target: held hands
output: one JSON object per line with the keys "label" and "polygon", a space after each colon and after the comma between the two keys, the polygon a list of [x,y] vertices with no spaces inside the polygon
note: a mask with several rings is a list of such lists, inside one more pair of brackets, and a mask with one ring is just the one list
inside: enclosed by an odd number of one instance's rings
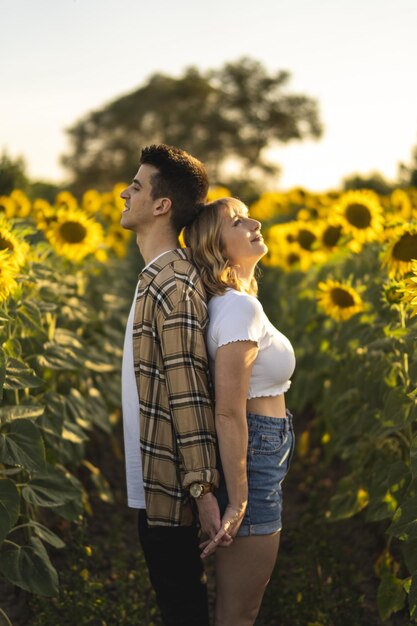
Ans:
{"label": "held hands", "polygon": [[202,548],[201,558],[205,558],[214,552],[219,547],[229,547],[237,533],[245,513],[247,503],[246,502],[239,507],[234,507],[229,504],[226,508],[225,512],[221,521],[221,526],[217,533],[213,536],[209,535],[211,538],[200,544],[199,548]]}
{"label": "held hands", "polygon": [[210,538],[210,540],[214,538],[220,527],[221,521],[219,508],[217,500],[213,493],[207,493],[207,494],[195,500],[197,506],[201,530],[201,534]]}

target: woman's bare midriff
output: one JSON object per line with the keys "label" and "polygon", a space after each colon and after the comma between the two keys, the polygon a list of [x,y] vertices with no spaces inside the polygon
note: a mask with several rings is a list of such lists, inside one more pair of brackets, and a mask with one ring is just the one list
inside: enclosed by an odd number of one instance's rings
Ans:
{"label": "woman's bare midriff", "polygon": [[284,394],[276,396],[268,396],[252,398],[247,400],[247,411],[256,414],[278,418],[286,418],[286,408]]}

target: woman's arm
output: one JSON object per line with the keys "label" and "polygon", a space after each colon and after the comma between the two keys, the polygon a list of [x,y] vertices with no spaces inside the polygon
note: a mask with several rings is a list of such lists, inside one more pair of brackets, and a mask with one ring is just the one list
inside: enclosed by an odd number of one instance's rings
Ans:
{"label": "woman's arm", "polygon": [[204,557],[213,552],[226,532],[233,537],[237,532],[245,511],[248,495],[246,467],[246,459],[248,443],[248,435],[246,411],[246,407],[249,384],[252,368],[258,352],[257,342],[244,340],[234,342],[217,348],[215,363],[215,419],[220,455],[229,498],[229,503],[222,520],[222,525],[214,540],[208,544],[202,554]]}

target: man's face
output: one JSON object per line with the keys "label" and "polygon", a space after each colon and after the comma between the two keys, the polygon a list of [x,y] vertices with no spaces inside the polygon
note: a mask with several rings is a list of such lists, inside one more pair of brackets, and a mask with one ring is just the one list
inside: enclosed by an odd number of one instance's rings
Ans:
{"label": "man's face", "polygon": [[153,201],[152,196],[152,188],[151,179],[152,175],[158,172],[157,168],[148,164],[142,164],[132,182],[127,188],[122,191],[120,195],[125,201],[125,207],[122,213],[120,223],[123,228],[138,232],[144,230],[147,224],[153,223],[154,218],[154,209],[158,203],[158,199]]}

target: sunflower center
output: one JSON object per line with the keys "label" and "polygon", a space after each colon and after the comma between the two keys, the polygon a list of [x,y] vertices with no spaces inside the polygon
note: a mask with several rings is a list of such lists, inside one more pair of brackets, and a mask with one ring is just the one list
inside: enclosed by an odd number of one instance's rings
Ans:
{"label": "sunflower center", "polygon": [[300,229],[299,232],[298,237],[298,241],[301,247],[306,250],[311,250],[311,248],[313,244],[316,239],[316,237],[310,230],[304,229]]}
{"label": "sunflower center", "polygon": [[300,261],[300,257],[297,253],[293,252],[292,252],[288,254],[287,261],[290,266],[295,264],[299,262]]}
{"label": "sunflower center", "polygon": [[417,259],[417,234],[405,233],[394,246],[392,254],[396,260],[405,262],[409,262],[413,259]]}
{"label": "sunflower center", "polygon": [[341,226],[328,226],[325,230],[323,234],[323,243],[328,247],[334,247],[337,243],[341,235],[342,230]]}
{"label": "sunflower center", "polygon": [[359,229],[365,229],[369,227],[371,223],[372,217],[370,210],[365,205],[358,203],[352,203],[346,208],[346,212],[345,214],[348,221],[354,226]]}
{"label": "sunflower center", "polygon": [[0,235],[0,250],[6,250],[4,249],[14,250],[14,246],[13,245],[9,240],[5,238]]}
{"label": "sunflower center", "polygon": [[74,221],[66,221],[61,225],[59,230],[62,238],[68,243],[73,244],[77,244],[82,242],[85,238],[87,233],[87,229],[83,225],[78,222]]}
{"label": "sunflower center", "polygon": [[331,297],[334,304],[340,308],[348,308],[354,306],[355,302],[354,299],[350,293],[344,289],[339,287],[334,287],[331,291]]}

